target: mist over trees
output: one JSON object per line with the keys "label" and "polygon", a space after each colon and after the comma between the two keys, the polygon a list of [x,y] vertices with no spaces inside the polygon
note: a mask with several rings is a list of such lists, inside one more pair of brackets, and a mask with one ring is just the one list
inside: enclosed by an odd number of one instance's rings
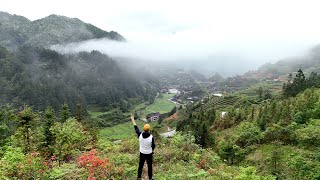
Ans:
{"label": "mist over trees", "polygon": [[306,89],[311,88],[315,88],[320,87],[320,76],[319,74],[315,72],[310,72],[312,73],[308,76],[310,77],[306,77],[301,69],[300,68],[293,79],[293,74],[289,74],[288,78],[288,82],[283,85],[283,95],[287,97],[291,97],[295,96]]}
{"label": "mist over trees", "polygon": [[72,113],[75,113],[77,108],[86,111],[88,105],[93,105],[100,108],[121,107],[121,110],[128,111],[132,103],[152,100],[156,95],[157,81],[150,76],[145,79],[133,76],[130,70],[122,67],[114,60],[108,56],[97,51],[73,53],[74,54],[61,54],[53,50],[48,49],[51,45],[82,41],[85,40],[99,38],[105,38],[117,41],[123,41],[125,40],[121,35],[114,31],[107,32],[76,18],[70,18],[56,15],[52,15],[35,21],[31,21],[24,17],[10,14],[4,12],[0,12],[0,90],[0,105],[8,103],[12,104],[16,107],[21,108],[26,104],[30,105],[36,110],[43,110],[49,106],[56,110],[60,109],[65,102],[68,105]]}
{"label": "mist over trees", "polygon": [[43,110],[45,107],[50,106],[57,110],[66,102],[73,113],[78,103],[86,110],[87,104],[93,104],[104,108],[113,106],[119,106],[124,103],[130,104],[133,101],[143,101],[151,99],[155,97],[156,93],[155,89],[150,88],[150,85],[137,79],[125,70],[119,67],[115,61],[109,57],[97,51],[88,52],[82,52],[78,54],[74,54],[62,55],[52,50],[41,48],[35,48],[28,46],[24,46],[15,52],[10,52],[4,47],[0,47],[0,72],[1,92],[0,104],[12,103],[17,106],[21,106],[25,103],[31,105],[36,109]]}

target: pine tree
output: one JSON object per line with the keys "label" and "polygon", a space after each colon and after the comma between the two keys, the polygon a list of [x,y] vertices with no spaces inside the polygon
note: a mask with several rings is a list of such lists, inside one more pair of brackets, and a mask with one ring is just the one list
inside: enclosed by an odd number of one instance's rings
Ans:
{"label": "pine tree", "polygon": [[251,120],[253,121],[254,120],[255,108],[256,107],[252,106],[251,115]]}
{"label": "pine tree", "polygon": [[260,86],[258,90],[257,91],[259,99],[260,101],[262,98],[263,94],[263,90],[261,86]]}
{"label": "pine tree", "polygon": [[83,109],[81,105],[82,104],[78,104],[76,105],[75,114],[75,119],[77,119],[79,121],[83,121],[84,119],[85,114]]}
{"label": "pine tree", "polygon": [[283,95],[287,97],[290,97],[295,96],[300,92],[306,89],[308,84],[306,80],[305,76],[302,70],[300,68],[292,82],[291,78],[292,80],[292,74],[290,74],[288,78],[289,80],[287,85],[286,83],[283,87]]}
{"label": "pine tree", "polygon": [[[45,115],[44,132],[45,142],[44,146],[47,148],[49,148],[53,145],[54,137],[51,131],[50,130],[50,129],[52,126],[54,122],[55,117],[54,116],[54,112],[53,108],[49,107],[45,110]],[[51,151],[50,152],[51,154]]]}
{"label": "pine tree", "polygon": [[209,132],[209,126],[207,122],[205,121],[200,121],[198,120],[195,125],[194,131],[195,141],[198,144],[202,147],[204,148],[208,147],[210,143],[209,140],[210,137]]}
{"label": "pine tree", "polygon": [[70,119],[70,111],[68,106],[65,102],[65,104],[63,104],[62,109],[60,114],[61,118],[61,122],[64,123],[69,117]]}
{"label": "pine tree", "polygon": [[210,126],[214,123],[216,116],[216,112],[214,107],[212,107],[207,113],[208,115],[207,116],[208,120],[207,118],[208,122],[209,127]]}
{"label": "pine tree", "polygon": [[18,114],[18,118],[19,126],[20,128],[21,126],[25,145],[25,153],[31,152],[30,151],[30,145],[31,129],[32,123],[34,120],[35,116],[31,108],[29,107],[25,107],[25,109]]}
{"label": "pine tree", "polygon": [[270,90],[268,88],[266,91],[265,89],[264,96],[265,101],[267,99],[271,99],[272,98],[272,94]]}

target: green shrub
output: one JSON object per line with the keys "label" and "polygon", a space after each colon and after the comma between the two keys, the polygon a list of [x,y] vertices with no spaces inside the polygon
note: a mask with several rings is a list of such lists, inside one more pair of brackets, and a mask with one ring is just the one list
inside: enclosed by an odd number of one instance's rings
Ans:
{"label": "green shrub", "polygon": [[240,170],[240,174],[234,179],[239,180],[275,180],[276,178],[272,176],[269,175],[269,176],[262,177],[256,174],[256,168],[251,166],[247,167],[241,167]]}
{"label": "green shrub", "polygon": [[238,146],[242,147],[246,147],[253,144],[260,143],[260,141],[263,137],[262,133],[259,128],[258,126],[251,122],[242,122],[239,126],[236,131],[235,140],[235,142]]}
{"label": "green shrub", "polygon": [[265,132],[264,131],[264,135],[263,139],[265,143],[269,143],[275,141],[280,141],[286,144],[290,144],[295,142],[296,138],[294,130],[296,127],[296,123],[292,123],[291,125],[284,127],[281,126],[277,124],[273,124],[267,128]]}
{"label": "green shrub", "polygon": [[292,168],[293,176],[298,179],[320,179],[320,162],[318,161],[310,161],[310,159],[303,156],[305,155],[298,153],[294,153],[293,155],[292,153],[288,159],[287,163],[290,168]]}
{"label": "green shrub", "polygon": [[1,160],[0,167],[0,171],[2,171],[4,177],[18,177],[22,167],[26,162],[26,157],[23,153],[23,150],[20,148],[16,147],[16,148],[9,146],[6,150],[4,156]]}
{"label": "green shrub", "polygon": [[15,177],[21,179],[43,179],[47,177],[47,173],[48,167],[44,164],[44,160],[40,155],[39,153],[35,152],[30,153],[26,155],[23,154],[23,150],[21,148],[9,146],[6,150],[4,156],[0,161],[0,170],[2,177],[0,176],[2,178],[6,178],[4,177],[10,178]]}
{"label": "green shrub", "polygon": [[64,163],[66,164],[62,164],[59,168],[59,166],[54,167],[51,171],[49,175],[49,179],[56,180],[74,179],[85,179],[89,176],[84,168],[78,168],[76,164],[72,164]]}
{"label": "green shrub", "polygon": [[232,164],[237,163],[241,161],[244,157],[245,153],[243,149],[242,149],[231,141],[229,140],[224,140],[224,139],[220,141],[218,145],[218,152],[221,158],[225,160],[229,164],[234,165]]}
{"label": "green shrub", "polygon": [[59,163],[67,158],[72,158],[76,156],[81,150],[85,150],[86,148],[90,149],[89,144],[90,137],[88,132],[84,130],[83,126],[76,119],[72,118],[69,118],[65,123],[61,123],[59,122],[54,124],[50,129],[50,130],[55,137],[54,142],[53,149],[54,147],[54,153],[58,158]]}
{"label": "green shrub", "polygon": [[303,145],[311,147],[319,147],[320,145],[320,120],[316,119],[313,119],[302,128],[296,130],[296,133],[298,141],[301,145]]}
{"label": "green shrub", "polygon": [[208,170],[213,169],[218,166],[221,162],[220,158],[214,151],[205,149],[198,149],[193,155],[193,160],[197,163],[197,167],[201,169]]}

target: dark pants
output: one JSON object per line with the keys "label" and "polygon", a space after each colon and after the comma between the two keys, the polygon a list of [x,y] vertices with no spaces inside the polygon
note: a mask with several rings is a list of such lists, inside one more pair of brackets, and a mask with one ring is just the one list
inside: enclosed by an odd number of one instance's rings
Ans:
{"label": "dark pants", "polygon": [[149,179],[152,179],[152,167],[153,155],[151,154],[144,154],[140,153],[140,157],[138,171],[138,178],[141,178],[143,166],[144,166],[144,162],[147,161],[148,169],[148,175]]}

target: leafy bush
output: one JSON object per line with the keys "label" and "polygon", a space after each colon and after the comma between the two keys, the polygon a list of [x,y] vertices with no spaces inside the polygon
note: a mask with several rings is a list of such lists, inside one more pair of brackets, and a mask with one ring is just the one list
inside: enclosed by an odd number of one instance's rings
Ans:
{"label": "leafy bush", "polygon": [[85,148],[88,148],[90,138],[89,134],[76,119],[72,118],[70,118],[64,123],[56,122],[50,129],[50,130],[55,137],[53,148],[54,148],[54,154],[58,157],[59,163],[59,165],[62,160],[66,160],[71,158],[75,156],[81,150],[85,150]]}
{"label": "leafy bush", "polygon": [[16,116],[15,116],[13,111],[12,110],[11,111],[9,106],[0,106],[0,146],[4,145],[4,144],[9,136],[10,137],[15,131],[17,127],[17,125]]}
{"label": "leafy bush", "polygon": [[23,153],[23,150],[20,148],[16,148],[9,146],[6,150],[4,156],[1,160],[0,167],[0,171],[3,176],[3,177],[0,176],[1,178],[6,177],[17,177],[19,176],[19,172],[21,172],[21,169],[22,165],[26,163],[26,157]]}
{"label": "leafy bush", "polygon": [[262,133],[259,128],[258,126],[251,122],[242,122],[237,129],[236,132],[235,138],[235,142],[238,146],[243,147],[244,147],[255,144],[260,142],[260,141],[263,137]]}
{"label": "leafy bush", "polygon": [[306,157],[303,157],[306,155],[299,153],[292,153],[288,159],[287,165],[288,164],[291,169],[292,167],[293,176],[297,178],[298,179],[320,179],[320,162],[318,161],[310,161],[310,159]]}
{"label": "leafy bush", "polygon": [[35,152],[30,153],[26,155],[23,154],[23,150],[20,148],[16,147],[16,148],[9,146],[6,151],[3,158],[0,161],[0,173],[1,171],[0,179],[5,178],[16,177],[22,179],[42,179],[47,177],[46,173],[48,168],[44,163],[43,164],[44,160],[42,157],[41,158],[39,153]]}
{"label": "leafy bush", "polygon": [[248,167],[241,167],[240,170],[240,174],[234,179],[239,180],[275,180],[276,178],[272,176],[268,175],[270,176],[262,177],[256,174],[256,170],[255,167],[250,166]]}
{"label": "leafy bush", "polygon": [[207,171],[211,169],[213,169],[217,167],[221,162],[220,158],[214,151],[210,150],[202,149],[198,149],[193,155],[193,161],[194,159],[197,164],[197,167],[201,169],[203,169]]}
{"label": "leafy bush", "polygon": [[276,141],[280,141],[285,143],[286,144],[290,144],[295,142],[296,138],[295,133],[294,131],[296,127],[296,123],[292,123],[291,125],[284,127],[281,126],[277,124],[273,124],[267,128],[265,132],[264,133],[264,137],[263,139],[265,143]]}
{"label": "leafy bush", "polygon": [[224,139],[220,141],[218,145],[218,152],[221,158],[228,162],[229,164],[233,165],[233,164],[241,161],[244,157],[244,150],[242,149],[231,141],[229,140],[224,140]]}
{"label": "leafy bush", "polygon": [[305,112],[298,111],[294,116],[293,119],[296,123],[300,124],[304,124],[309,121],[309,118],[313,116],[312,115],[310,112],[303,111]]}
{"label": "leafy bush", "polygon": [[296,130],[296,133],[298,141],[301,145],[303,145],[311,147],[319,147],[320,145],[320,120],[316,119],[313,119],[306,125],[302,128]]}
{"label": "leafy bush", "polygon": [[83,154],[77,159],[77,163],[79,167],[81,167],[85,168],[89,176],[88,175],[88,180],[93,180],[97,178],[100,179],[111,176],[110,169],[111,164],[109,162],[107,158],[100,158],[99,156],[99,152],[95,149],[93,149],[88,152],[86,152]]}
{"label": "leafy bush", "polygon": [[85,168],[80,168],[75,164],[70,164],[66,163],[59,166],[53,167],[49,175],[49,179],[56,180],[74,179],[85,179],[88,177],[88,173],[86,172]]}

